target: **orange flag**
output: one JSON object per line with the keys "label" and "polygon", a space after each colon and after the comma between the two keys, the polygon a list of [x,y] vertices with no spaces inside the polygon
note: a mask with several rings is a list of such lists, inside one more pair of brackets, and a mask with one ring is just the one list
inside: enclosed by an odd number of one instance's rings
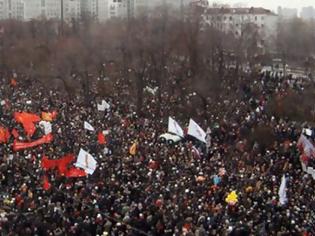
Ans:
{"label": "orange flag", "polygon": [[56,117],[57,116],[57,112],[55,111],[51,112],[42,112],[41,115],[42,120],[49,121],[49,122],[53,121]]}
{"label": "orange flag", "polygon": [[23,112],[22,113],[16,112],[14,114],[15,121],[22,124],[24,129],[29,137],[33,136],[34,132],[35,132],[36,128],[34,123],[38,122],[41,120],[40,117],[35,114]]}
{"label": "orange flag", "polygon": [[3,127],[0,127],[0,143],[7,143],[10,137],[10,133],[8,129]]}
{"label": "orange flag", "polygon": [[134,144],[130,147],[129,152],[131,155],[136,155],[137,149],[137,147],[138,143],[136,142],[134,143],[132,143]]}

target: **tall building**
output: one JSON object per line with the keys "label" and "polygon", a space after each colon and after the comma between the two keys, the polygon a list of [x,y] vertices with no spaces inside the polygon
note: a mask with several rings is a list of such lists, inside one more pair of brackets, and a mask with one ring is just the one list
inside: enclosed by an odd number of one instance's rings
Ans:
{"label": "tall building", "polygon": [[24,20],[24,1],[22,0],[5,0],[4,4],[5,18],[11,19]]}
{"label": "tall building", "polygon": [[108,5],[108,0],[98,0],[97,17],[98,21],[103,22],[107,20],[108,18],[108,14],[109,10]]}
{"label": "tall building", "polygon": [[289,19],[296,18],[298,15],[298,10],[295,8],[283,8],[279,6],[278,9],[278,14],[280,18],[285,19]]}
{"label": "tall building", "polygon": [[5,0],[0,0],[0,20],[8,18],[6,16],[6,9]]}
{"label": "tall building", "polygon": [[93,18],[97,18],[98,16],[98,4],[99,0],[81,0],[81,9],[82,15],[86,15],[91,17]]}
{"label": "tall building", "polygon": [[315,19],[315,8],[312,6],[308,6],[310,7],[303,7],[300,14],[300,17],[306,20]]}
{"label": "tall building", "polygon": [[64,20],[69,22],[73,19],[79,19],[81,16],[81,1],[79,0],[64,0],[63,12],[64,16]]}

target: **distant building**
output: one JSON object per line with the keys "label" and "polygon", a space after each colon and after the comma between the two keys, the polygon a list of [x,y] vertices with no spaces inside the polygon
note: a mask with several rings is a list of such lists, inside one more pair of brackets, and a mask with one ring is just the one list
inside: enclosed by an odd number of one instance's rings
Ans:
{"label": "distant building", "polygon": [[279,6],[278,9],[278,16],[283,19],[289,19],[296,18],[298,15],[298,10],[295,8],[283,8]]}
{"label": "distant building", "polygon": [[203,14],[204,22],[209,25],[213,26],[227,33],[229,32],[233,33],[237,37],[241,36],[245,31],[245,27],[250,24],[255,27],[262,37],[267,37],[271,35],[276,32],[276,28],[278,19],[277,15],[269,10],[262,8],[256,8],[250,7],[252,8],[208,8]]}
{"label": "distant building", "polygon": [[24,20],[24,1],[22,0],[4,0],[4,13],[5,17],[3,17],[9,19]]}
{"label": "distant building", "polygon": [[306,20],[315,19],[315,8],[312,6],[308,6],[310,7],[303,7],[301,11],[300,16],[301,18]]}

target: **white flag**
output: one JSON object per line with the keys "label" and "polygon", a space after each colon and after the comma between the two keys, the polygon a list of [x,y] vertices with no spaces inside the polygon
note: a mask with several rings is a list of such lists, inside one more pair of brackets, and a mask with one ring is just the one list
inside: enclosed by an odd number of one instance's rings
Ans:
{"label": "white flag", "polygon": [[282,177],[281,183],[278,194],[279,194],[279,201],[281,205],[282,205],[286,204],[288,200],[286,192],[286,179],[284,174]]}
{"label": "white flag", "polygon": [[97,163],[93,156],[81,148],[76,162],[75,165],[77,167],[84,169],[86,173],[92,175],[94,172],[96,168]]}
{"label": "white flag", "polygon": [[184,137],[184,132],[183,130],[175,120],[170,117],[169,116],[168,125],[168,132],[171,133],[175,134],[181,137]]}
{"label": "white flag", "polygon": [[190,135],[194,137],[202,142],[206,143],[206,134],[205,132],[194,120],[190,119],[188,129],[188,135]]}
{"label": "white flag", "polygon": [[40,121],[39,124],[40,128],[41,127],[45,134],[46,135],[52,132],[52,126],[50,122],[44,121]]}
{"label": "white flag", "polygon": [[84,124],[84,128],[90,131],[95,131],[94,127],[89,123],[85,121]]}
{"label": "white flag", "polygon": [[104,111],[110,109],[110,105],[104,100],[102,100],[101,104],[97,104],[98,111]]}

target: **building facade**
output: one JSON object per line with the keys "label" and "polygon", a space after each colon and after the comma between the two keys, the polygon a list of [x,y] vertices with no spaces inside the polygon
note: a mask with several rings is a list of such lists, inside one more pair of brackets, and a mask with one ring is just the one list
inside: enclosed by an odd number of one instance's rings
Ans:
{"label": "building facade", "polygon": [[312,6],[308,6],[310,7],[303,7],[301,11],[300,16],[303,19],[308,20],[315,19],[315,8]]}
{"label": "building facade", "polygon": [[277,24],[278,20],[278,16],[269,10],[262,8],[250,8],[209,8],[203,12],[203,21],[206,25],[210,25],[227,33],[232,33],[239,38],[246,30],[246,26],[251,25],[255,27],[262,37],[267,37],[271,35],[276,32]]}
{"label": "building facade", "polygon": [[283,19],[290,19],[298,17],[298,10],[295,8],[286,8],[278,7],[278,13],[279,17],[281,17]]}

